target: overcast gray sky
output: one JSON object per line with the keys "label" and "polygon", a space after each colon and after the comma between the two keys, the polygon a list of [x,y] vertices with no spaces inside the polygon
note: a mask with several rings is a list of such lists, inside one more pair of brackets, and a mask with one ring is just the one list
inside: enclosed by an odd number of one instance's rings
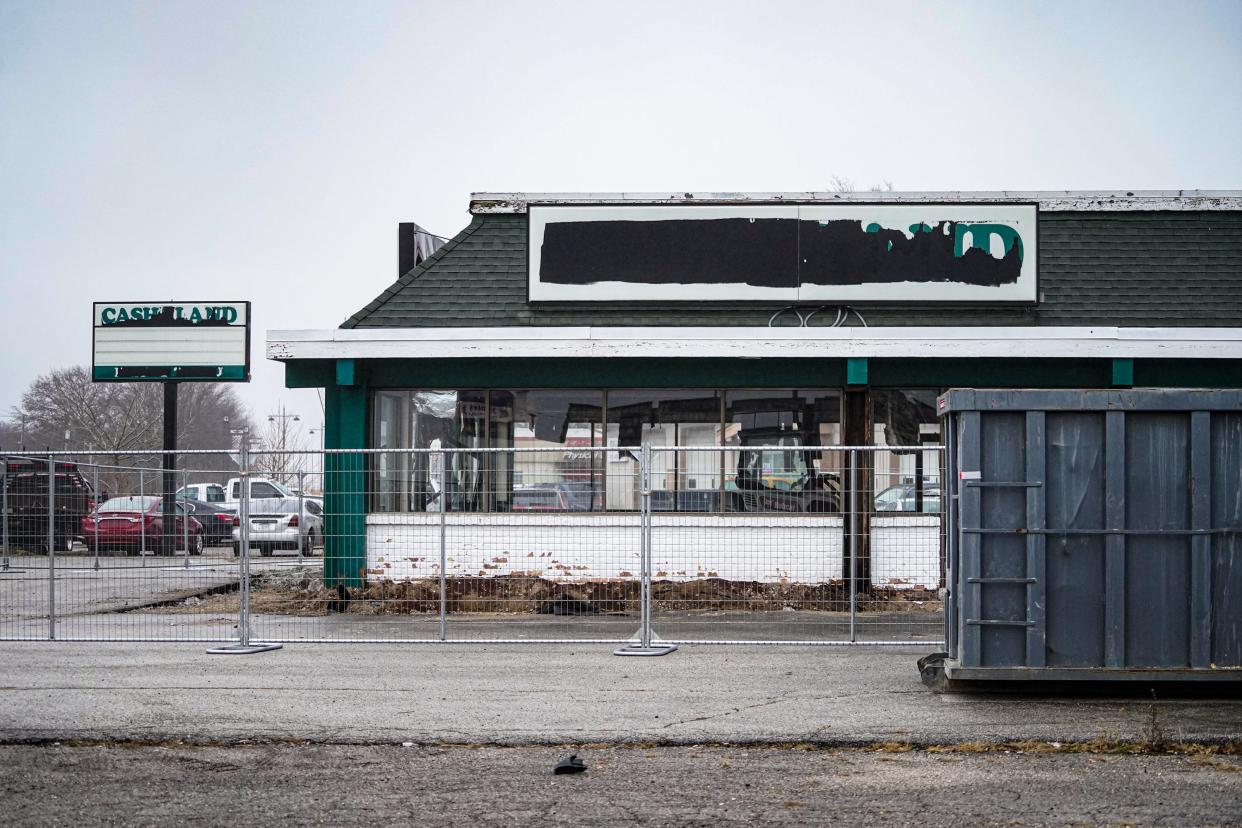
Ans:
{"label": "overcast gray sky", "polygon": [[281,402],[317,421],[315,394],[283,390],[281,367],[262,359],[266,329],[334,327],[396,278],[396,222],[410,219],[446,236],[464,227],[471,190],[575,191],[805,190],[826,188],[834,173],[865,186],[888,179],[899,189],[1242,189],[1242,2],[692,2],[72,2],[0,0],[0,411],[7,411],[39,372],[89,361],[91,300],[250,299],[254,302],[254,382],[242,392],[258,417]]}

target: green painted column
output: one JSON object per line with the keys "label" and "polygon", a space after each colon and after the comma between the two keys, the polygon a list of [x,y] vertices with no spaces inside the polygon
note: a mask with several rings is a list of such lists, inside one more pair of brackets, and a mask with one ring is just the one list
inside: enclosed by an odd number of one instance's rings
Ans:
{"label": "green painted column", "polygon": [[1132,359],[1126,358],[1114,358],[1111,365],[1112,385],[1120,387],[1131,387],[1134,383],[1134,363]]}
{"label": "green painted column", "polygon": [[[329,454],[324,459],[325,478],[324,581],[326,586],[334,587],[339,584],[349,587],[362,586],[366,576],[367,456],[360,454]],[[367,386],[360,383],[349,385],[333,385],[325,387],[325,447],[329,449],[361,449],[366,447],[367,428]],[[355,380],[351,366],[346,379]]]}
{"label": "green painted column", "polygon": [[869,385],[869,364],[867,358],[850,358],[847,360],[846,373],[846,381],[847,385]]}

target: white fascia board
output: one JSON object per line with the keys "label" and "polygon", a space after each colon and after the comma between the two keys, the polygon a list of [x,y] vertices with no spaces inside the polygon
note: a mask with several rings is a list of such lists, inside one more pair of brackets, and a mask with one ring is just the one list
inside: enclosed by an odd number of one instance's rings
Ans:
{"label": "white fascia board", "polygon": [[1242,328],[1001,327],[862,327],[834,328],[701,327],[510,327],[502,328],[396,328],[269,331],[266,357],[277,360],[353,358],[357,359],[619,357],[833,358],[856,357],[887,358],[1024,358],[1242,358]]}
{"label": "white fascia board", "polygon": [[1232,190],[1068,191],[962,191],[862,192],[842,193],[817,191],[785,192],[535,193],[472,193],[469,211],[474,214],[526,213],[529,204],[550,205],[614,205],[637,204],[666,205],[702,204],[832,204],[858,202],[865,203],[1037,203],[1041,211],[1118,211],[1141,210],[1168,211],[1191,210],[1242,210],[1242,191]]}

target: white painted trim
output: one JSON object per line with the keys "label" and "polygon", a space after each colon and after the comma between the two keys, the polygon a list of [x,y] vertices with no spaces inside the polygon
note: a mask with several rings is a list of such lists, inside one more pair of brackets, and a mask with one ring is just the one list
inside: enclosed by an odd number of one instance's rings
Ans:
{"label": "white painted trim", "polygon": [[267,355],[268,359],[510,358],[594,357],[691,358],[716,357],[743,358],[803,357],[940,358],[954,357],[1183,358],[1242,359],[1242,328],[1128,328],[1102,327],[854,327],[830,328],[706,327],[516,327],[494,328],[368,328],[268,331]]}
{"label": "white painted trim", "polygon": [[673,204],[759,204],[908,203],[1037,203],[1041,211],[1119,211],[1242,210],[1242,191],[1234,190],[1067,191],[942,191],[837,193],[820,191],[739,193],[733,192],[587,193],[472,193],[469,212],[476,214],[521,214],[532,203],[544,205]]}

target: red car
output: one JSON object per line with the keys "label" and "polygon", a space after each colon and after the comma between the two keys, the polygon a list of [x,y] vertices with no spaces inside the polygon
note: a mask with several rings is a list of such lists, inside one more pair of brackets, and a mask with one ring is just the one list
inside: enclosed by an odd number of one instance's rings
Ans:
{"label": "red car", "polygon": [[[106,501],[82,520],[82,533],[90,550],[117,549],[130,553],[140,553],[145,538],[145,549],[158,552],[162,547],[164,527],[162,498],[157,496],[119,496]],[[202,524],[193,517],[188,517],[189,552],[193,555],[201,555],[204,548],[204,532]],[[185,517],[182,504],[177,503],[174,548],[183,548],[186,535]]]}

